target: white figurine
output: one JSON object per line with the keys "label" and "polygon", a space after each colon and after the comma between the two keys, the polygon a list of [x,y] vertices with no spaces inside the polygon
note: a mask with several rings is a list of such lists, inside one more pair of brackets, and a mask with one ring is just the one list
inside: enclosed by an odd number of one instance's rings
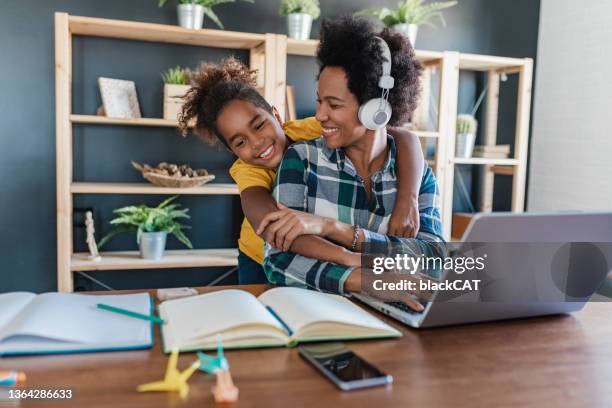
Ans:
{"label": "white figurine", "polygon": [[85,222],[87,235],[86,242],[87,242],[90,254],[88,257],[89,260],[97,262],[101,260],[98,250],[94,235],[95,234],[94,223],[91,211],[86,211],[86,218]]}

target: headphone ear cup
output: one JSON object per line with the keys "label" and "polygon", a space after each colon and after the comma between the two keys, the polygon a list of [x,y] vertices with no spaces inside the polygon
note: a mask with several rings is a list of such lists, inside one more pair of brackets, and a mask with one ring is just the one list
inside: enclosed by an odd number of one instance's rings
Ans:
{"label": "headphone ear cup", "polygon": [[361,123],[369,130],[376,130],[385,127],[390,120],[391,119],[392,111],[390,104],[385,100],[380,98],[376,98],[368,101],[364,104],[360,106],[358,113],[358,117]]}

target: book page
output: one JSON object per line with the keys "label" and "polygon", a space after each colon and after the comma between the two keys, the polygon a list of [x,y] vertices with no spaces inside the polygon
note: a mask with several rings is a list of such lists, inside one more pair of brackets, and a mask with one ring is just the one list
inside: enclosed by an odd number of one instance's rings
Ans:
{"label": "book page", "polygon": [[35,294],[26,292],[13,292],[11,293],[0,294],[0,341],[2,340],[5,327],[14,319],[18,316],[18,315],[36,296]]}
{"label": "book page", "polygon": [[124,295],[86,295],[62,293],[47,293],[35,297],[20,313],[18,319],[14,319],[4,328],[5,342],[31,341],[35,338],[57,341],[96,345],[109,343],[116,344],[145,344],[150,341],[151,331],[151,322],[99,309],[95,305],[102,303],[143,314],[149,315],[151,310],[150,297],[147,293]]}
{"label": "book page", "polygon": [[[376,332],[396,332],[396,330],[379,319],[371,315],[342,296],[318,292],[306,289],[287,287],[279,287],[267,291],[258,297],[260,302],[271,307],[288,326],[297,334],[307,326],[315,324],[319,324],[327,330],[334,330],[335,325],[339,330],[344,325],[370,329]],[[336,335],[342,334],[332,332],[327,335]],[[355,334],[354,330],[349,334]]]}
{"label": "book page", "polygon": [[[160,306],[160,315],[167,323],[162,327],[166,348],[172,348],[173,344],[180,348],[187,344],[192,344],[208,336],[212,336],[240,327],[250,327],[254,325],[267,326],[271,327],[277,331],[284,331],[281,325],[253,295],[243,290],[230,289],[191,297],[163,302]],[[216,342],[216,338],[212,339]]]}

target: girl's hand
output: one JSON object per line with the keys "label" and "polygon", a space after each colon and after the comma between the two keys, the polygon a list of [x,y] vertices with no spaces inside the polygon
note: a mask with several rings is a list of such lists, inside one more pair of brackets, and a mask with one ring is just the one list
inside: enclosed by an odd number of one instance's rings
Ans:
{"label": "girl's hand", "polygon": [[400,203],[393,209],[388,226],[387,235],[408,238],[414,238],[417,236],[420,226],[420,217],[418,205],[418,198],[417,196],[407,202]]}
{"label": "girl's hand", "polygon": [[266,241],[276,248],[285,252],[289,250],[294,240],[301,235],[313,235],[324,236],[326,235],[329,219],[304,212],[292,210],[279,203],[277,205],[279,210],[268,214],[262,219],[256,232],[260,236]]}

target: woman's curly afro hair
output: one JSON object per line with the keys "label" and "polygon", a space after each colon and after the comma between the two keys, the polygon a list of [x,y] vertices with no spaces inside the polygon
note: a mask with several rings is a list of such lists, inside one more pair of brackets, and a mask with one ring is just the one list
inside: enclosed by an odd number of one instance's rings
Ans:
{"label": "woman's curly afro hair", "polygon": [[191,77],[191,88],[183,98],[185,102],[179,115],[179,127],[183,135],[187,134],[191,123],[195,120],[194,133],[209,143],[214,144],[216,138],[227,146],[226,141],[218,130],[216,123],[219,115],[225,106],[233,100],[241,100],[249,102],[271,113],[273,107],[256,91],[256,71],[251,70],[235,58],[231,57],[224,60],[219,64],[209,63],[201,64],[197,71]]}
{"label": "woman's curly afro hair", "polygon": [[378,86],[378,81],[382,73],[382,67],[383,57],[379,42],[373,37],[378,36],[385,40],[390,50],[392,58],[391,76],[395,79],[394,87],[390,91],[388,99],[393,111],[389,125],[394,126],[400,125],[409,120],[417,105],[420,92],[420,77],[423,69],[421,64],[416,60],[413,48],[407,40],[400,34],[391,32],[387,27],[381,32],[377,32],[374,26],[370,21],[363,18],[347,17],[341,17],[337,19],[324,21],[321,30],[321,39],[317,54],[317,59],[320,67],[319,74],[327,66],[341,67],[346,73],[349,89],[356,97],[360,104],[381,96],[381,90]]}

